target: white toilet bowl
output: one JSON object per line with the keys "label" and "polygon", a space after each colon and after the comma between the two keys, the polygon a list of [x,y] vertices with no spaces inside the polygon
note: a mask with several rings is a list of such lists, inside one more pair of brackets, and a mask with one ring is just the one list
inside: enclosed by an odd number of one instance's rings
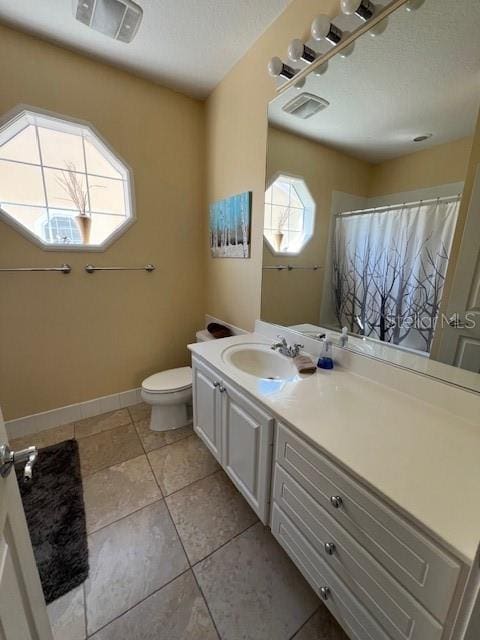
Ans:
{"label": "white toilet bowl", "polygon": [[150,428],[154,431],[164,431],[179,428],[191,424],[190,409],[192,398],[192,371],[190,367],[173,369],[154,374],[143,381],[141,392],[142,400],[152,406]]}

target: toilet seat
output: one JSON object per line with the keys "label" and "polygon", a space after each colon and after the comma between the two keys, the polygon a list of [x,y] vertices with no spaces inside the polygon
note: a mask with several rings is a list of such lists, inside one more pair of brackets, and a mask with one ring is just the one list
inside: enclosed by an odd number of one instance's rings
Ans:
{"label": "toilet seat", "polygon": [[192,371],[191,367],[183,367],[164,371],[152,375],[145,379],[142,384],[142,389],[150,394],[164,394],[177,392],[189,389],[192,385]]}

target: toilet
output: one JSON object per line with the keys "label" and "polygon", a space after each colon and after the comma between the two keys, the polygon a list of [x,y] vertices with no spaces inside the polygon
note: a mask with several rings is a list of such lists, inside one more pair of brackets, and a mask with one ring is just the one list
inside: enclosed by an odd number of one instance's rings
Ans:
{"label": "toilet", "polygon": [[[158,432],[176,429],[191,424],[192,384],[192,368],[187,366],[163,371],[150,376],[142,382],[141,395],[143,401],[152,406],[150,425],[150,429]],[[196,342],[203,342],[214,338],[206,331],[199,331],[196,335]]]}

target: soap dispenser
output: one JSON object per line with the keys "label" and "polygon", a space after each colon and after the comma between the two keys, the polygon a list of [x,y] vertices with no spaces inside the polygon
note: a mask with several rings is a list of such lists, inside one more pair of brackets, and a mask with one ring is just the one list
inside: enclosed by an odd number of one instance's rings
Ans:
{"label": "soap dispenser", "polygon": [[323,340],[323,347],[318,361],[317,366],[322,369],[333,369],[334,365],[333,360],[331,356],[331,341],[326,336]]}

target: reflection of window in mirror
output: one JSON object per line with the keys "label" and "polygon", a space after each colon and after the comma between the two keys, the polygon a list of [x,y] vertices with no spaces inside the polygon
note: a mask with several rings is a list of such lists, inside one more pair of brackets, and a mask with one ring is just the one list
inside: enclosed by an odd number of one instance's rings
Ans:
{"label": "reflection of window in mirror", "polygon": [[288,175],[278,174],[267,189],[265,198],[264,237],[273,255],[296,255],[300,253],[312,236],[315,216],[315,203],[303,179]]}
{"label": "reflection of window in mirror", "polygon": [[58,248],[103,247],[133,222],[130,170],[124,164],[88,125],[30,110],[23,110],[8,120],[0,130],[0,217],[45,248]]}

